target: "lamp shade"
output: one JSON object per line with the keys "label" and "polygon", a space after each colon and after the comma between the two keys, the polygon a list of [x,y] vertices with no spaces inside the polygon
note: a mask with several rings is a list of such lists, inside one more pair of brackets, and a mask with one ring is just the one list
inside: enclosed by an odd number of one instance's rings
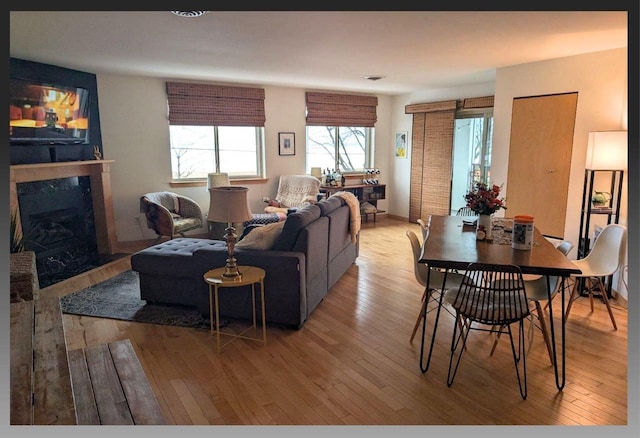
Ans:
{"label": "lamp shade", "polygon": [[207,179],[207,189],[214,187],[229,186],[230,182],[229,177],[227,173],[209,173]]}
{"label": "lamp shade", "polygon": [[587,154],[585,168],[592,170],[622,170],[627,168],[627,131],[595,131],[589,132],[588,139]]}
{"label": "lamp shade", "polygon": [[322,171],[320,167],[311,167],[310,171],[310,175],[311,175],[319,179],[322,177]]}
{"label": "lamp shade", "polygon": [[233,223],[244,222],[252,219],[252,214],[250,211],[247,198],[248,188],[236,186],[225,186],[221,187],[213,187],[209,189],[210,195],[210,206],[207,220],[215,222]]}

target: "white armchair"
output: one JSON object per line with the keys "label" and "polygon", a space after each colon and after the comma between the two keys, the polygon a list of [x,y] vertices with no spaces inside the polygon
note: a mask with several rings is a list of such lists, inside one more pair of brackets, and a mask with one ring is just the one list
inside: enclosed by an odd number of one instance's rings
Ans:
{"label": "white armchair", "polygon": [[320,184],[320,180],[314,176],[306,175],[284,175],[280,177],[278,189],[275,199],[267,198],[262,199],[269,204],[265,209],[265,213],[285,213],[292,208],[300,208],[313,203],[317,202],[317,197],[319,193]]}

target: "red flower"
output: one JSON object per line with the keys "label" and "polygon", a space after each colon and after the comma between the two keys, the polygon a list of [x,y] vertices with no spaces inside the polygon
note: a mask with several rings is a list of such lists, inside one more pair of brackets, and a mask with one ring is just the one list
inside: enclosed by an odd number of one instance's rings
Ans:
{"label": "red flower", "polygon": [[475,189],[465,195],[466,205],[477,214],[491,215],[500,209],[505,209],[507,208],[504,203],[504,199],[499,198],[501,186],[493,184],[490,189],[487,184],[478,182],[474,184]]}

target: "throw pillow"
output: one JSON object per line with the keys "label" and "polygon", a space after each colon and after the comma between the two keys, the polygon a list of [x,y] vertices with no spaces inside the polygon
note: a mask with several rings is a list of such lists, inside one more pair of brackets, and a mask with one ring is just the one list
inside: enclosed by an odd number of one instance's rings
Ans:
{"label": "throw pillow", "polygon": [[251,225],[245,226],[241,235],[238,239],[238,242],[243,240],[250,232],[256,228],[262,227],[265,225],[263,224],[253,224]]}
{"label": "throw pillow", "polygon": [[236,248],[252,249],[259,250],[268,250],[272,249],[276,240],[282,231],[285,221],[280,221],[255,228],[239,242],[236,244]]}

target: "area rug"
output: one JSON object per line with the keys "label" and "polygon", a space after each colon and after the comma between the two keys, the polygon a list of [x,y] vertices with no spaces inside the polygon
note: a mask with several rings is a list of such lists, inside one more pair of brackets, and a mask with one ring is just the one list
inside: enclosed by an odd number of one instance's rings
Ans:
{"label": "area rug", "polygon": [[137,272],[129,270],[103,282],[60,298],[63,313],[156,324],[186,327],[209,330],[209,319],[202,316],[199,311],[191,307],[173,305],[149,304],[140,298],[139,278]]}

